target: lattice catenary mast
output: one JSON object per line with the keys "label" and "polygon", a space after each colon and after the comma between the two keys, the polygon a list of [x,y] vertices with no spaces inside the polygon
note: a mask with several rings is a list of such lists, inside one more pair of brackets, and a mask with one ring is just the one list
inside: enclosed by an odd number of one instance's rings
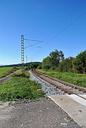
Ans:
{"label": "lattice catenary mast", "polygon": [[21,63],[24,64],[24,35],[21,35]]}
{"label": "lattice catenary mast", "polygon": [[[24,52],[25,54],[25,49],[28,48],[28,47],[25,47],[24,41],[27,40],[33,41],[41,43],[43,43],[43,41],[35,40],[29,39],[25,39],[23,34],[22,36],[21,34],[21,63],[23,66],[24,62],[25,59],[23,58],[25,57]],[[29,47],[32,47],[39,44],[37,43],[35,44],[34,44],[30,46]],[[27,62],[27,55],[26,57],[26,64]]]}

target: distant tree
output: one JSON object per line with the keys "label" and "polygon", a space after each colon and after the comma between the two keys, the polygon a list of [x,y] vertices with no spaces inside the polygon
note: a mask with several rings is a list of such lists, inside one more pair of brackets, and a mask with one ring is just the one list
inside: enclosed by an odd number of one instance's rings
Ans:
{"label": "distant tree", "polygon": [[44,58],[42,63],[42,67],[43,69],[47,69],[51,68],[51,59],[48,55],[48,57]]}
{"label": "distant tree", "polygon": [[49,56],[43,59],[42,67],[48,69],[50,68],[55,69],[58,67],[60,61],[61,62],[64,58],[64,53],[62,51],[54,50],[56,51],[52,51],[49,55]]}
{"label": "distant tree", "polygon": [[60,49],[59,53],[60,61],[63,61],[64,59],[64,54]]}
{"label": "distant tree", "polygon": [[27,64],[26,67],[28,69],[34,69],[39,68],[37,67],[43,64],[40,62],[31,62]]}
{"label": "distant tree", "polygon": [[42,64],[41,64],[39,65],[38,65],[37,69],[42,69]]}
{"label": "distant tree", "polygon": [[71,57],[69,57],[65,59],[59,63],[59,71],[74,72],[74,62],[75,58]]}
{"label": "distant tree", "polygon": [[60,60],[61,62],[64,58],[64,55],[62,51],[54,50],[56,51],[52,51],[49,55],[51,59],[51,66],[54,67],[58,67]]}
{"label": "distant tree", "polygon": [[86,73],[86,50],[77,55],[74,63],[75,65],[76,70],[80,73]]}
{"label": "distant tree", "polygon": [[52,69],[56,69],[60,71],[72,72],[85,73],[86,73],[86,50],[77,55],[76,58],[72,57],[67,57],[69,58],[64,59],[64,53],[61,51],[55,50],[51,52],[48,57],[44,58],[42,64],[42,68],[47,69],[51,68]]}

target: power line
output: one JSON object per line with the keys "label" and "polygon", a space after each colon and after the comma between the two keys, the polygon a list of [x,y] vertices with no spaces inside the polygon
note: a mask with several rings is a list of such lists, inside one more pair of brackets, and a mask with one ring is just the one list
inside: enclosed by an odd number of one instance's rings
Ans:
{"label": "power line", "polygon": [[79,20],[82,16],[86,15],[86,12],[83,13],[78,16],[68,25],[64,27],[62,31],[61,31],[52,38],[56,39],[54,38],[60,35],[68,29],[74,24],[75,24],[75,22]]}
{"label": "power line", "polygon": [[30,39],[26,39],[24,40],[34,41],[38,42],[42,42],[44,41],[36,40]]}
{"label": "power line", "polygon": [[[21,62],[23,65],[24,61],[24,55],[25,49],[26,49],[30,47],[31,47],[44,43],[43,41],[31,39],[26,39],[25,40],[24,35],[21,35]],[[81,14],[77,17],[75,17],[77,18],[70,23],[70,24],[65,27],[64,28],[61,32],[60,31],[58,35],[56,34],[54,37],[55,40],[55,37],[66,31],[66,30],[72,26],[75,22],[76,20],[77,22],[80,18],[81,17],[85,15],[86,15],[86,12],[85,12]],[[26,40],[34,42],[40,42],[38,43],[34,43],[36,44],[29,45],[25,47],[24,41]]]}
{"label": "power line", "polygon": [[[36,46],[44,43],[43,41],[39,41],[39,43],[37,43],[30,45],[26,46],[25,49],[29,48],[30,47]],[[37,39],[36,41],[38,42]],[[35,40],[34,39],[34,41],[35,41]]]}
{"label": "power line", "polygon": [[[25,49],[27,48],[35,46],[40,44],[44,42],[43,41],[30,39],[25,39],[23,34],[22,36],[21,34],[21,62],[23,66],[24,62],[25,58],[24,59]],[[34,44],[33,44],[26,47],[25,48],[25,40],[39,42]],[[40,47],[40,46],[39,45],[39,47]],[[27,60],[27,59],[26,58],[26,60]]]}

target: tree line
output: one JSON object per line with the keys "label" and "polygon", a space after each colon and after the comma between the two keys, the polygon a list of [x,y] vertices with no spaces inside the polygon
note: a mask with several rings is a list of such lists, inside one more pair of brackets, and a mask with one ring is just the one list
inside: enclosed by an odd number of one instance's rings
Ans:
{"label": "tree line", "polygon": [[81,52],[75,57],[71,57],[65,58],[64,55],[63,51],[62,51],[55,50],[51,52],[47,57],[43,59],[42,64],[42,68],[44,69],[48,69],[57,70],[63,72],[73,72],[82,73],[86,73],[86,50],[82,52]]}

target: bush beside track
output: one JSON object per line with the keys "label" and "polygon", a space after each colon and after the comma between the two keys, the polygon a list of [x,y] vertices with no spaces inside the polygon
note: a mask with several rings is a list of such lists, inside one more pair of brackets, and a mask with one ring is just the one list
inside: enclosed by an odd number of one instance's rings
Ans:
{"label": "bush beside track", "polygon": [[26,74],[27,74],[26,72],[24,73],[25,72],[21,73],[23,72],[16,74],[12,77],[12,79],[3,84],[0,84],[0,101],[13,101],[23,99],[27,99],[32,100],[37,99],[44,96],[44,94],[41,89],[41,86],[37,83],[35,81],[31,81],[29,78],[29,72],[28,74],[28,78]]}

